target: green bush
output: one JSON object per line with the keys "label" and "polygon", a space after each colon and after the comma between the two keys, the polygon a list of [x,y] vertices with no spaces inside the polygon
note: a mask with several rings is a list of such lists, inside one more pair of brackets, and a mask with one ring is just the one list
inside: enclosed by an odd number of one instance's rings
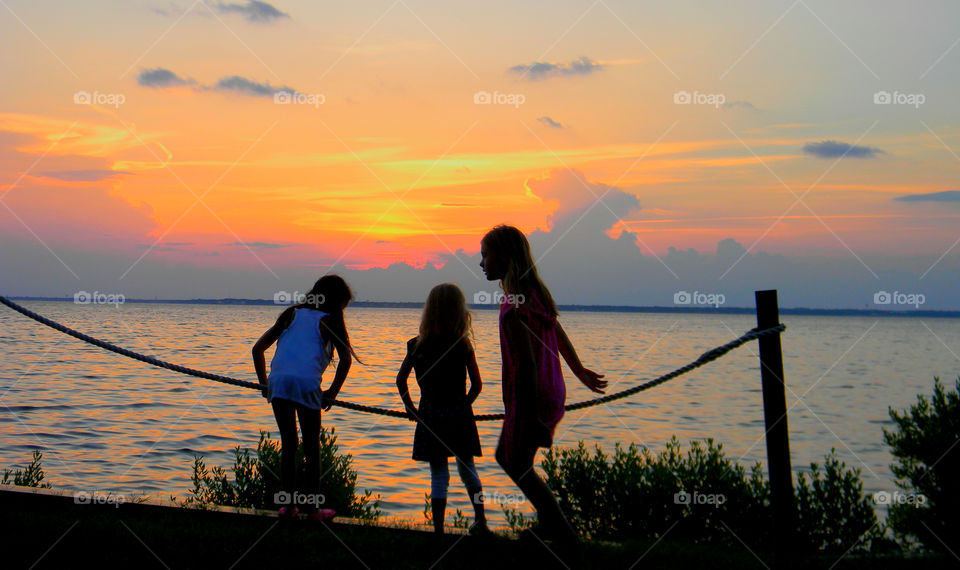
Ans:
{"label": "green bush", "polygon": [[[749,471],[724,456],[722,446],[709,439],[704,443],[694,441],[685,455],[675,436],[666,445],[666,449],[655,455],[645,447],[617,445],[611,458],[598,447],[592,455],[582,442],[574,449],[551,448],[547,453],[541,465],[562,509],[574,527],[585,537],[620,540],[630,538],[658,538],[668,533],[673,539],[704,543],[743,542],[753,548],[769,544],[772,538],[773,521],[769,485],[758,462]],[[825,468],[812,463],[809,478],[801,474],[796,498],[799,515],[799,546],[808,550],[844,551],[868,548],[879,541],[884,531],[878,526],[872,503],[863,494],[859,470],[850,470],[831,453],[826,459]]]}
{"label": "green bush", "polygon": [[[255,455],[246,449],[236,448],[232,482],[223,467],[215,466],[208,470],[202,457],[197,456],[194,461],[192,481],[194,485],[191,495],[183,502],[188,505],[220,505],[253,508],[274,508],[274,494],[281,490],[280,471],[280,443],[269,438],[269,433],[261,432]],[[325,496],[324,508],[333,508],[340,516],[349,516],[367,520],[376,520],[380,515],[380,499],[368,490],[362,495],[356,495],[357,474],[352,468],[352,455],[339,453],[334,429],[321,428],[320,439],[320,492]],[[303,482],[306,477],[306,463],[301,443],[297,452],[297,482]]]}
{"label": "green bush", "polygon": [[44,482],[45,474],[42,469],[41,465],[42,453],[36,449],[33,454],[31,463],[26,466],[23,470],[9,470],[5,469],[0,484],[40,488],[51,488],[50,484]]}
{"label": "green bush", "polygon": [[590,454],[582,442],[574,449],[549,449],[541,465],[547,475],[547,481],[573,526],[585,537],[615,539],[644,537],[657,538],[669,532],[673,538],[701,542],[712,542],[748,536],[753,543],[768,536],[770,527],[769,486],[763,478],[759,464],[754,465],[748,476],[746,470],[723,456],[722,447],[709,440],[705,444],[695,441],[685,456],[675,436],[666,445],[666,449],[655,456],[645,447],[617,445],[611,459],[596,445],[596,454]]}
{"label": "green bush", "polygon": [[799,474],[796,490],[796,501],[798,516],[799,538],[806,549],[840,553],[851,551],[868,551],[873,546],[883,541],[884,528],[878,524],[872,499],[864,496],[860,469],[847,470],[846,464],[837,458],[835,449],[831,449],[822,471],[817,463],[811,463],[809,477],[803,473]]}
{"label": "green bush", "polygon": [[897,486],[907,492],[902,495],[905,501],[892,500],[887,521],[897,537],[909,546],[918,544],[929,550],[958,552],[960,545],[960,438],[960,378],[953,390],[948,392],[936,376],[932,400],[918,394],[917,403],[904,412],[889,409],[890,417],[896,425],[896,431],[883,430],[885,443],[890,447],[896,462],[890,466],[897,479]]}

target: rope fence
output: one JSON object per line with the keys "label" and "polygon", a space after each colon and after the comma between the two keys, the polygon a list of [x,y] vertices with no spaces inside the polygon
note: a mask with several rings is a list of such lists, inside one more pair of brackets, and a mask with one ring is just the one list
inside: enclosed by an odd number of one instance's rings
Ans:
{"label": "rope fence", "polygon": [[[21,314],[55,330],[111,352],[161,368],[191,376],[231,385],[262,391],[264,386],[257,382],[250,382],[186,367],[161,360],[157,358],[132,351],[82,333],[32,311],[0,295],[0,303]],[[781,323],[775,326],[763,329],[755,328],[751,329],[738,338],[705,352],[693,361],[670,372],[631,388],[612,394],[589,400],[566,405],[564,410],[571,411],[586,408],[618,400],[655,387],[698,368],[721,357],[748,342],[765,336],[779,334],[785,330],[785,325]],[[332,405],[351,410],[397,418],[411,419],[406,411],[393,410],[346,401],[332,400]],[[504,419],[504,413],[480,414],[474,416],[477,421],[492,421]]]}

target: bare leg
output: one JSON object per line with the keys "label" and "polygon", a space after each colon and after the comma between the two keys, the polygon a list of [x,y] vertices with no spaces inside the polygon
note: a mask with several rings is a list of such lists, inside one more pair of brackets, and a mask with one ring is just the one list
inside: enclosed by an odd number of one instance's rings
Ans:
{"label": "bare leg", "polygon": [[562,512],[556,499],[552,492],[536,471],[533,464],[536,452],[536,448],[524,450],[518,450],[508,463],[505,459],[502,448],[498,446],[496,457],[497,461],[514,482],[522,491],[537,511],[538,518],[543,529],[552,538],[559,538],[579,543],[579,537],[573,529]]}
{"label": "bare leg", "polygon": [[295,462],[298,443],[295,406],[292,402],[278,398],[273,400],[272,405],[275,417],[280,431],[281,441],[281,488],[292,496],[296,488],[296,466]]}
{"label": "bare leg", "polygon": [[320,411],[297,405],[297,415],[299,419],[303,440],[304,453],[306,461],[306,480],[304,485],[304,492],[312,495],[305,509],[308,513],[316,512],[319,507],[318,497],[320,489],[320,474],[319,465],[320,447],[319,443],[320,429]]}

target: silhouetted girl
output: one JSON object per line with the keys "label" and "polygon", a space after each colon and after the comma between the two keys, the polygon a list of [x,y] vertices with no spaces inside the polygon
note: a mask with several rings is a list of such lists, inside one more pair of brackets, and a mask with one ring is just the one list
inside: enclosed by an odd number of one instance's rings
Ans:
{"label": "silhouetted girl", "polygon": [[554,495],[534,469],[534,461],[538,447],[551,447],[555,428],[564,414],[565,388],[559,357],[561,355],[581,382],[594,392],[601,393],[606,384],[600,375],[583,366],[557,318],[557,310],[551,294],[539,277],[525,235],[515,227],[501,225],[490,230],[481,241],[481,266],[488,280],[499,280],[504,292],[500,307],[499,325],[503,374],[502,383],[505,417],[496,453],[496,459],[537,510],[539,525],[532,532],[544,539],[559,539],[575,544],[580,541],[561,511]]}
{"label": "silhouetted girl", "polygon": [[[299,509],[293,497],[304,497],[302,505],[312,519],[327,520],[336,514],[330,509],[318,509],[323,499],[319,493],[320,475],[319,471],[321,410],[329,410],[344,382],[356,355],[351,346],[345,325],[343,312],[352,298],[352,291],[340,276],[328,275],[319,279],[301,303],[285,309],[276,322],[253,346],[253,358],[259,382],[265,386],[266,397],[272,405],[281,437],[281,481],[286,500],[276,501],[285,504],[280,510],[280,516],[297,516]],[[305,494],[299,495],[296,488],[297,417],[299,419],[307,470],[307,480],[303,486]],[[321,376],[332,358],[335,349],[339,360],[333,382],[328,390],[321,389]],[[278,343],[268,377],[265,368],[264,353],[274,342]]]}
{"label": "silhouetted girl", "polygon": [[[445,283],[430,290],[423,312],[418,336],[408,341],[406,354],[397,377],[397,386],[409,415],[418,421],[413,442],[413,460],[429,461],[431,473],[431,502],[434,530],[442,534],[449,481],[448,457],[454,457],[462,480],[475,510],[475,522],[469,529],[471,534],[489,533],[486,523],[481,484],[472,457],[481,455],[478,433],[471,406],[481,391],[482,384],[471,340],[471,318],[462,292],[455,284]],[[408,391],[408,379],[411,369],[415,370],[421,396],[419,407],[415,407]],[[466,379],[469,372],[470,390],[466,392]]]}

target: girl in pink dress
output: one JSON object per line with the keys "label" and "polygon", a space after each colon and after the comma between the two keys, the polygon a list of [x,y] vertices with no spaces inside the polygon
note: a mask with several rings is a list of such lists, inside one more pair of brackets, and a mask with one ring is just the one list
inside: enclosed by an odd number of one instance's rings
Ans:
{"label": "girl in pink dress", "polygon": [[503,375],[502,385],[505,417],[496,453],[496,460],[522,491],[537,511],[539,524],[532,532],[542,538],[578,542],[578,538],[561,511],[554,495],[534,469],[534,461],[538,447],[551,447],[555,428],[564,414],[565,388],[559,357],[562,356],[578,379],[592,391],[602,393],[607,384],[602,375],[585,368],[558,320],[556,306],[549,291],[539,278],[526,237],[515,227],[502,225],[494,228],[485,235],[481,243],[481,266],[488,280],[499,280],[504,291],[500,309],[500,334]]}

